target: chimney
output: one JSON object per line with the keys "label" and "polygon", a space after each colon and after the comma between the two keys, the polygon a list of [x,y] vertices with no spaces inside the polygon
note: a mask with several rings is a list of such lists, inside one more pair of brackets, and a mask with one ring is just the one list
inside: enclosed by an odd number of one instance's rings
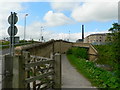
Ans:
{"label": "chimney", "polygon": [[84,41],[84,25],[82,25],[82,41]]}

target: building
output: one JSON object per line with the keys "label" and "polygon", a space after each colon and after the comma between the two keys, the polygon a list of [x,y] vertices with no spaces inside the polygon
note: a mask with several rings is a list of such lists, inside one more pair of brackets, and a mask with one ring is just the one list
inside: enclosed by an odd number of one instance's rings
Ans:
{"label": "building", "polygon": [[96,45],[100,45],[105,44],[107,35],[107,33],[104,33],[100,34],[92,34],[86,37],[85,36],[84,43],[90,43]]}
{"label": "building", "polygon": [[82,25],[82,39],[79,39],[75,42],[79,42],[83,43],[84,41],[84,25]]}

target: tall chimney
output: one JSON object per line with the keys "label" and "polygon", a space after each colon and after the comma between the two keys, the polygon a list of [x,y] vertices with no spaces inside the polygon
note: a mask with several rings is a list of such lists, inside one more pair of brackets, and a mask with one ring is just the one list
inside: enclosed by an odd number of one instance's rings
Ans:
{"label": "tall chimney", "polygon": [[82,41],[84,41],[84,25],[82,25]]}

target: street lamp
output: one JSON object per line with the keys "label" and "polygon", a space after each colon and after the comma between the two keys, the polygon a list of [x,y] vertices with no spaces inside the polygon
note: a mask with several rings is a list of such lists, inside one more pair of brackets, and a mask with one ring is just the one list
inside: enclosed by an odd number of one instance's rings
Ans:
{"label": "street lamp", "polygon": [[29,14],[25,14],[24,26],[24,41],[25,43],[25,39],[26,29],[26,18],[28,15]]}

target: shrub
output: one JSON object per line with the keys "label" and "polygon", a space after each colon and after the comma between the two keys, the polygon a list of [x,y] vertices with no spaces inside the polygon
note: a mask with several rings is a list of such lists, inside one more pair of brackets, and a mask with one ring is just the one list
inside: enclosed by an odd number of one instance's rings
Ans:
{"label": "shrub", "polygon": [[113,74],[113,73],[102,69],[95,66],[95,64],[93,62],[87,61],[83,59],[80,59],[75,56],[71,54],[67,54],[67,56],[72,65],[74,65],[79,72],[82,73],[85,77],[89,79],[89,82],[90,80],[93,86],[97,86],[99,88],[120,88],[118,81],[119,77],[118,79],[117,75]]}
{"label": "shrub", "polygon": [[[85,58],[86,56],[84,55],[88,54],[86,52],[88,51],[83,48],[79,48],[75,47],[69,50],[68,51],[67,56],[71,64],[75,66],[77,70],[81,73],[87,78],[88,78],[89,82],[90,80],[93,86],[97,86],[99,88],[120,88],[120,86],[118,82],[119,82],[118,71],[112,72],[105,70],[101,68],[96,67],[95,63],[92,62],[84,59],[78,58],[80,57]],[[108,49],[105,49],[98,46],[98,48],[102,50],[103,51],[107,52]],[[107,46],[102,46],[105,47]]]}
{"label": "shrub", "polygon": [[98,60],[95,62],[101,64],[106,64],[114,68],[114,69],[118,69],[116,68],[117,64],[115,58],[115,52],[113,50],[114,46],[112,45],[94,45],[96,48],[98,52]]}
{"label": "shrub", "polygon": [[72,54],[79,58],[88,59],[88,53],[86,48],[76,47],[74,47],[70,49],[67,51],[67,54]]}

